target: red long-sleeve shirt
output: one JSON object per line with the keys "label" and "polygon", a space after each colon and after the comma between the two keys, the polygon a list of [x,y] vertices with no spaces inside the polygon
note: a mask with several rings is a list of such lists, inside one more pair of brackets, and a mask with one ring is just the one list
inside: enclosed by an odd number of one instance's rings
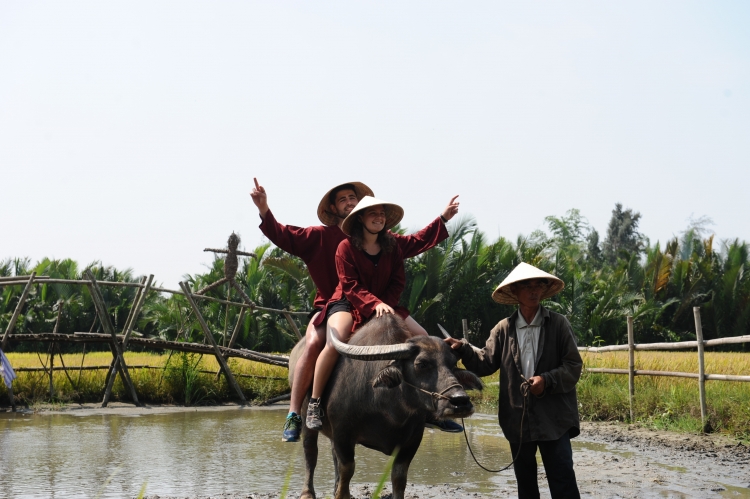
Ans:
{"label": "red long-sleeve shirt", "polygon": [[409,311],[404,307],[398,305],[400,298],[405,286],[405,274],[402,254],[398,246],[389,253],[382,252],[377,264],[373,263],[366,255],[365,252],[354,247],[350,240],[345,240],[340,243],[336,253],[336,266],[339,279],[339,283],[333,296],[331,302],[344,298],[348,299],[352,306],[351,312],[354,319],[353,330],[355,330],[375,313],[376,306],[382,302],[392,307],[396,313],[404,319],[409,316]]}
{"label": "red long-sleeve shirt", "polygon": [[[336,268],[335,257],[338,245],[348,237],[336,226],[313,226],[305,228],[282,224],[277,221],[269,209],[259,227],[265,236],[275,245],[285,251],[300,258],[304,261],[317,288],[314,304],[314,308],[323,308],[334,294],[339,280]],[[405,236],[394,233],[403,259],[416,256],[432,248],[448,237],[448,231],[438,216],[423,229],[413,234]]]}

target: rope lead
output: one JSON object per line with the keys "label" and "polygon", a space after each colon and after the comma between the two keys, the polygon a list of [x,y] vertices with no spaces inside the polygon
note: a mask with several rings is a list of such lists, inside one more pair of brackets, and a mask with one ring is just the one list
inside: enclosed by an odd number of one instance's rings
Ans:
{"label": "rope lead", "polygon": [[473,459],[478,466],[484,470],[491,473],[498,473],[509,469],[515,462],[520,454],[521,448],[523,441],[523,425],[525,416],[527,409],[527,402],[530,392],[530,383],[522,374],[521,377],[524,380],[520,386],[520,390],[523,397],[523,405],[521,422],[520,427],[520,440],[518,450],[515,457],[513,459],[508,465],[500,469],[496,470],[489,469],[481,464],[477,459],[471,447],[469,442],[465,424],[463,418],[461,418],[462,424],[464,427],[464,434],[467,447]]}

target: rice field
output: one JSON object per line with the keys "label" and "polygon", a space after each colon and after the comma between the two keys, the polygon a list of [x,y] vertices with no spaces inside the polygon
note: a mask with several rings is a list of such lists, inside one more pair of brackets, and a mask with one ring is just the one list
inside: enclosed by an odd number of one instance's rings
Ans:
{"label": "rice field", "polygon": [[[665,377],[635,376],[634,412],[636,423],[655,428],[679,431],[697,432],[701,431],[701,419],[698,383],[696,379]],[[584,372],[577,386],[580,414],[582,420],[599,421],[629,421],[628,375],[621,375],[588,373]],[[713,431],[724,433],[746,440],[750,439],[750,383],[722,381],[706,381],[708,422]],[[635,356],[635,369],[698,373],[697,351],[676,352],[636,351]],[[710,374],[750,375],[750,353],[714,352],[706,351],[705,356],[705,373]],[[628,352],[591,353],[582,352],[585,367],[628,369]],[[485,410],[496,410],[498,393],[497,378],[495,374],[484,379],[487,386],[481,394],[477,394],[477,400]]]}
{"label": "rice field", "polygon": [[[234,400],[234,395],[223,376],[215,377],[219,367],[214,357],[183,353],[165,354],[126,352],[125,358],[140,399],[145,402],[187,405],[208,405]],[[106,370],[78,370],[79,366],[108,366],[112,358],[110,352],[94,352],[85,354],[65,354],[62,359],[69,372],[54,370],[54,397],[49,397],[49,374],[44,372],[19,372],[13,388],[18,403],[33,406],[40,403],[100,402],[103,396]],[[700,407],[697,380],[666,377],[635,376],[635,417],[637,423],[655,428],[681,431],[698,432],[701,428]],[[597,374],[584,372],[577,386],[581,419],[595,421],[629,421],[628,375]],[[750,440],[750,383],[718,381],[707,381],[706,386],[709,423],[713,430]],[[248,400],[260,402],[289,391],[286,368],[238,359],[230,359],[229,364]],[[636,369],[697,373],[697,355],[696,351],[676,352],[635,352]],[[750,375],[750,353],[709,352],[705,353],[706,373]],[[628,369],[628,352],[582,353],[585,367]],[[475,402],[485,411],[496,411],[498,392],[497,375],[484,378],[486,389],[473,395]],[[15,368],[41,366],[50,362],[47,354],[23,353],[9,353],[8,357]],[[130,401],[118,375],[111,400]],[[0,404],[8,405],[7,390],[0,382]],[[55,355],[55,367],[61,367],[60,357]]]}
{"label": "rice field", "polygon": [[[223,375],[216,377],[219,367],[215,357],[186,353],[160,354],[141,352],[125,352],[125,360],[140,400],[144,402],[189,405],[212,404],[234,400],[235,396]],[[80,371],[79,367],[108,366],[113,358],[110,352],[92,352],[85,354],[64,354],[61,361],[57,354],[54,359],[53,396],[49,392],[49,373],[44,371],[28,372],[17,372],[18,378],[12,383],[17,404],[33,405],[43,403],[100,402],[103,398],[107,369]],[[234,358],[227,360],[231,370],[248,400],[259,402],[288,392],[287,372],[286,368]],[[14,368],[37,368],[49,365],[49,356],[45,354],[27,353],[9,353],[8,357]],[[113,388],[112,400],[131,401],[118,375]],[[9,401],[5,385],[0,382],[0,404],[7,405]],[[64,364],[68,373],[56,369]]]}

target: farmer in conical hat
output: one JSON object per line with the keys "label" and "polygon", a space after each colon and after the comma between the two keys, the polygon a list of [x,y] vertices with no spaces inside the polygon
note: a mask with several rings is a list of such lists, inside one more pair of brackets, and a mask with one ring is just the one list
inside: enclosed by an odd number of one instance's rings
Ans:
{"label": "farmer in conical hat", "polygon": [[[350,237],[339,244],[335,257],[339,283],[333,296],[314,324],[321,325],[327,320],[328,332],[341,341],[347,342],[352,332],[369,319],[386,314],[397,314],[402,317],[412,334],[427,336],[427,332],[411,317],[407,309],[398,304],[405,285],[404,257],[391,230],[403,217],[404,211],[400,206],[366,195],[349,214],[341,225],[341,230]],[[322,425],[321,396],[340,354],[328,343],[318,358],[315,369],[311,399],[308,406],[306,424],[309,429],[318,430]],[[432,421],[426,425],[448,432],[459,432],[463,430],[462,426],[450,420]]]}
{"label": "farmer in conical hat", "polygon": [[[262,221],[259,228],[270,241],[283,250],[302,259],[306,264],[317,289],[312,312],[306,332],[306,349],[296,365],[293,379],[289,413],[284,426],[283,441],[294,442],[299,440],[302,421],[299,415],[302,402],[311,384],[316,360],[325,344],[325,325],[316,327],[312,324],[320,312],[333,295],[338,283],[335,262],[335,253],[340,242],[348,237],[339,229],[345,218],[364,196],[374,196],[373,192],[365,183],[351,182],[336,185],[325,193],[317,208],[318,217],[323,225],[304,228],[278,223],[268,205],[266,190],[254,178],[255,186],[251,193],[252,200],[258,209]],[[444,224],[459,211],[455,196],[438,217],[417,233],[407,236],[392,234],[405,258],[413,257],[430,249],[449,236]]]}
{"label": "farmer in conical hat", "polygon": [[[582,370],[582,362],[571,326],[566,317],[545,308],[539,302],[560,292],[564,286],[563,280],[528,264],[520,263],[494,291],[491,297],[498,303],[518,306],[517,310],[509,317],[499,322],[492,330],[483,350],[471,346],[466,340],[446,339],[453,349],[459,350],[465,367],[480,376],[486,376],[500,370],[499,422],[505,436],[509,441],[515,461],[514,468],[517,481],[519,498],[538,498],[536,450],[540,451],[546,472],[552,498],[580,498],[573,467],[571,439],[580,434],[576,386]],[[524,403],[524,392],[527,388],[529,393]]]}

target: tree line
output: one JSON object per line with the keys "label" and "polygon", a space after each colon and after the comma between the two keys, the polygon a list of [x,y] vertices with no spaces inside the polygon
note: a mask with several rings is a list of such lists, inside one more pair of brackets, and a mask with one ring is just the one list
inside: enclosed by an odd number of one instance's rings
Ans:
{"label": "tree line", "polygon": [[[449,226],[451,236],[432,250],[406,262],[407,285],[401,302],[430,333],[438,335],[438,322],[455,335],[461,335],[463,318],[468,320],[471,343],[482,344],[493,325],[513,312],[513,307],[495,304],[489,295],[519,262],[527,262],[562,278],[567,285],[561,293],[545,302],[547,307],[568,317],[581,345],[621,344],[627,341],[625,316],[634,316],[636,342],[673,341],[695,339],[692,307],[701,306],[705,339],[750,334],[750,276],[748,269],[748,244],[738,239],[718,242],[707,230],[708,219],[695,220],[676,238],[654,245],[638,230],[641,214],[616,204],[603,241],[578,210],[572,209],[562,216],[545,218],[547,228],[512,240],[501,237],[492,243],[469,216],[453,220]],[[315,288],[303,262],[266,243],[253,250],[259,257],[242,259],[236,279],[250,298],[260,306],[288,310],[310,310]],[[86,286],[40,283],[35,285],[16,328],[16,332],[51,332],[53,328],[68,333],[100,329]],[[150,293],[136,327],[139,334],[172,340],[201,341],[202,331],[183,296]],[[297,340],[282,314],[256,312],[245,316],[239,327],[238,346],[260,351],[288,351]],[[33,271],[53,278],[80,279],[83,270],[74,260],[42,260],[34,264],[27,258],[10,258],[0,262],[0,276],[26,275]],[[236,325],[240,309],[203,300],[201,310],[220,344],[227,342]],[[103,287],[114,324],[121,330],[135,294],[134,288]],[[4,330],[20,297],[22,286],[3,286],[0,290],[0,331]],[[99,280],[136,282],[139,278],[130,270],[120,270],[95,262],[89,265]],[[223,277],[223,260],[217,258],[206,272],[184,277],[197,290]],[[207,293],[211,296],[241,301],[236,293],[222,286]],[[15,349],[34,349],[42,346],[25,344]],[[296,320],[303,332],[306,320]]]}

